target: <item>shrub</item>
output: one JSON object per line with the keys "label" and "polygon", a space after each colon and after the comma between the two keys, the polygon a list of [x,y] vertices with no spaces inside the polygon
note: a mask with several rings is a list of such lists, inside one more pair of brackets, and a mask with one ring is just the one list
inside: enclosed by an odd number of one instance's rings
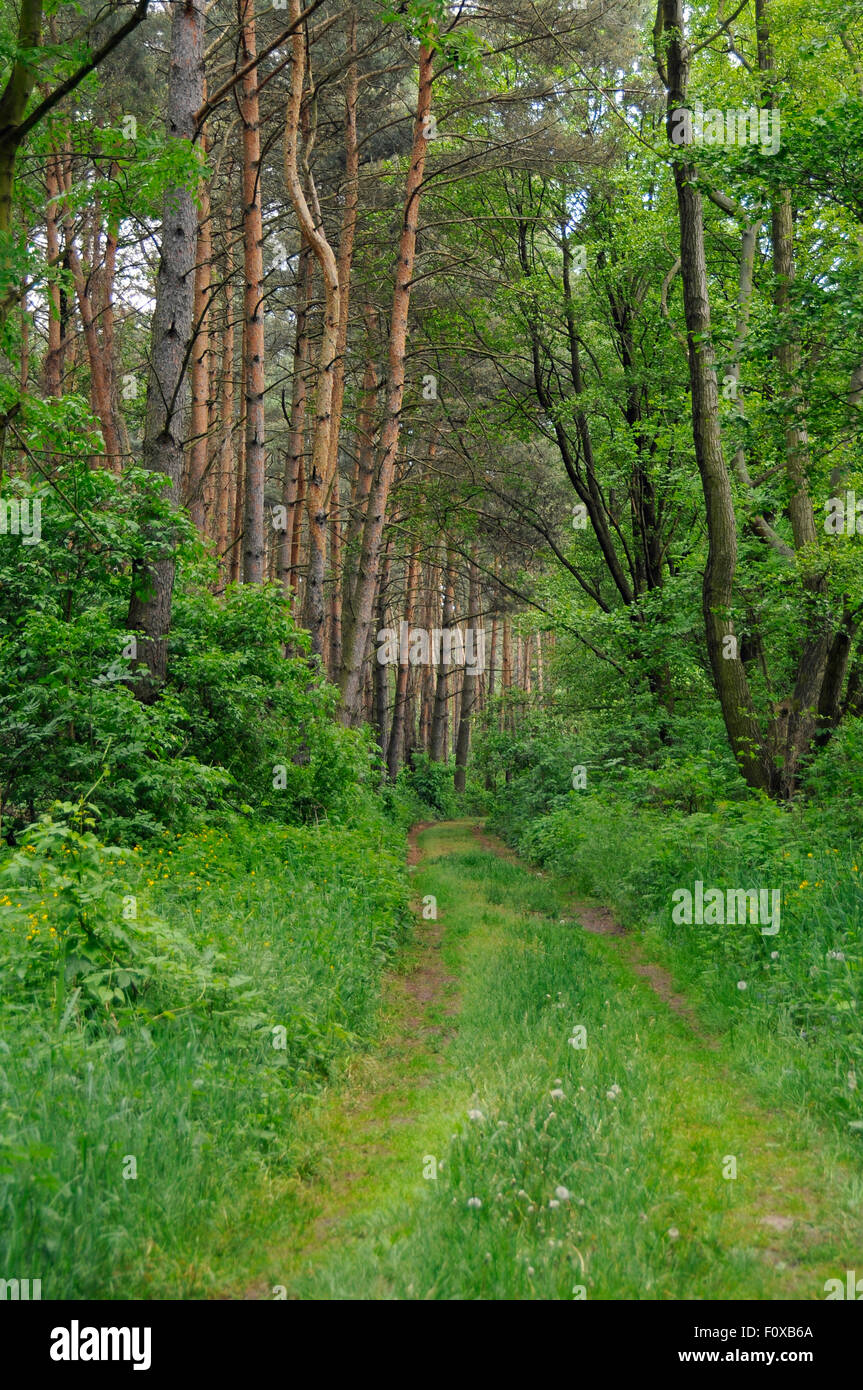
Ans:
{"label": "shrub", "polygon": [[453,787],[453,768],[445,763],[432,761],[426,753],[414,754],[412,762],[400,769],[396,785],[416,796],[422,814],[443,818],[457,814],[458,804]]}
{"label": "shrub", "polygon": [[47,1000],[62,1031],[73,1013],[117,1024],[117,1012],[132,1007],[150,1017],[167,1009],[247,1005],[253,997],[247,978],[236,976],[229,982],[214,973],[222,959],[213,951],[198,952],[187,938],[156,915],[138,895],[129,893],[129,875],[122,879],[116,870],[127,864],[129,850],[101,843],[94,832],[93,806],[58,802],[30,828],[20,848],[0,868],[0,905],[4,910],[0,960],[4,998],[30,999],[41,1007]]}

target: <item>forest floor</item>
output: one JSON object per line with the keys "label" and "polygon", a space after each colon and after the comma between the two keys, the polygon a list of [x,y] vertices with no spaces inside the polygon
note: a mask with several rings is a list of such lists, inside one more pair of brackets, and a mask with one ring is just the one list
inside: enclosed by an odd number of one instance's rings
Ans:
{"label": "forest floor", "polygon": [[417,901],[418,931],[385,981],[380,1038],[373,1050],[353,1058],[347,1072],[302,1120],[303,1161],[283,1194],[295,1213],[294,1236],[279,1239],[260,1260],[261,1280],[222,1290],[226,1297],[316,1299],[824,1299],[825,1282],[859,1266],[863,1244],[863,1175],[841,1156],[833,1136],[804,1112],[767,1108],[757,1100],[725,1040],[708,1034],[672,980],[600,906],[574,900],[565,883],[529,868],[472,819],[415,827],[410,842]]}

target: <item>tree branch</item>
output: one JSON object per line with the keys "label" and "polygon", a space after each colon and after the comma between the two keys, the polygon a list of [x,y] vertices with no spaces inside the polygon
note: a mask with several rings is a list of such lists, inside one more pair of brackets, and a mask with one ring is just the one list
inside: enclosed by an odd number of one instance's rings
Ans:
{"label": "tree branch", "polygon": [[16,133],[16,144],[20,144],[29,132],[67,95],[77,87],[90,73],[96,69],[133,30],[137,28],[147,15],[149,0],[139,0],[135,12],[76,72],[66,79],[43,100],[18,127]]}

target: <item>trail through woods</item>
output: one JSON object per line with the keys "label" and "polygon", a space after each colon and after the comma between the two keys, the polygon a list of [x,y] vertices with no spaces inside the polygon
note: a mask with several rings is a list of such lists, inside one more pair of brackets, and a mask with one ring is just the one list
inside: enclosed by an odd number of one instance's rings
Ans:
{"label": "trail through woods", "polygon": [[744,1076],[731,1058],[728,1040],[707,1035],[669,976],[597,906],[573,901],[562,884],[528,868],[472,820],[416,827],[410,838],[418,917],[415,938],[386,979],[379,1041],[303,1122],[304,1161],[282,1196],[295,1209],[297,1238],[262,1255],[260,1282],[224,1292],[227,1297],[314,1299],[698,1298],[823,1299],[825,1281],[856,1267],[863,1235],[859,1180],[805,1111],[766,1109],[757,1097],[758,1058]]}

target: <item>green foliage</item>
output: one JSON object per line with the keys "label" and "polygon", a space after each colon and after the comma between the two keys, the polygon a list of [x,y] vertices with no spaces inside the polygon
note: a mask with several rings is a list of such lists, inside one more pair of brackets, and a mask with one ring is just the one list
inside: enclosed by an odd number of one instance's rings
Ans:
{"label": "green foliage", "polygon": [[448,9],[443,0],[407,0],[396,7],[386,7],[380,16],[384,23],[401,25],[409,35],[434,52],[439,52],[442,58],[457,69],[466,68],[477,71],[486,46],[474,32],[465,29],[453,30]]}
{"label": "green foliage", "polygon": [[[745,790],[728,749],[721,724],[716,718],[669,715],[644,698],[624,703],[609,699],[607,707],[577,719],[557,710],[530,709],[519,719],[515,731],[501,731],[492,709],[475,742],[475,768],[484,775],[491,794],[491,823],[516,839],[538,818],[557,808],[575,812],[586,796],[608,794],[637,804],[691,812],[712,807],[718,798],[742,796]],[[583,769],[584,788],[577,784],[576,769]]]}
{"label": "green foliage", "polygon": [[[301,1299],[513,1300],[632,1299],[815,1298],[859,1238],[859,1218],[853,1215],[858,1172],[834,1159],[842,1144],[817,1132],[801,1095],[790,1114],[753,1102],[753,1076],[761,1057],[736,1066],[707,1046],[633,973],[619,942],[578,930],[567,884],[477,848],[463,824],[426,832],[427,859],[417,874],[417,891],[436,893],[447,923],[444,963],[460,980],[459,1032],[448,1048],[442,1080],[438,1058],[419,1075],[409,1053],[421,1116],[403,1147],[387,1190],[367,1196],[386,1177],[388,1153],[369,1157],[361,1219],[345,1223],[343,1240],[329,1241],[287,1289]],[[784,1235],[762,1223],[766,1193],[778,1200],[795,1221]],[[741,1154],[740,1181],[724,1182],[722,1154]],[[800,1241],[800,1227],[808,1223],[820,1232],[819,1241]],[[583,1047],[570,1043],[576,1025],[584,1029]]]}
{"label": "green foliage", "polygon": [[416,798],[421,815],[443,818],[456,814],[457,800],[454,792],[452,767],[447,764],[433,761],[424,753],[415,753],[411,762],[400,770],[396,785]]}
{"label": "green foliage", "polygon": [[[160,480],[133,468],[120,480],[81,456],[55,470],[55,486],[32,489],[14,479],[9,493],[41,502],[41,540],[32,545],[13,533],[0,537],[0,780],[5,790],[4,820],[7,832],[17,833],[57,798],[82,796],[99,778],[96,800],[106,837],[128,841],[189,823],[204,809],[253,807],[278,820],[295,822],[324,815],[350,816],[356,786],[371,773],[371,747],[365,735],[343,728],[334,718],[337,694],[306,656],[308,642],[291,618],[278,585],[232,586],[221,600],[211,593],[212,569],[196,558],[187,523],[164,502]],[[186,538],[187,563],[175,596],[169,684],[156,704],[144,705],[134,695],[134,636],[126,628],[130,566],[159,545],[157,533],[144,541],[143,515]],[[67,398],[62,404],[62,429],[70,428],[70,410],[82,407]]]}
{"label": "green foliage", "polygon": [[826,746],[812,761],[807,771],[804,784],[810,816],[823,820],[825,831],[836,823],[835,818],[838,812],[843,824],[853,831],[863,823],[863,720],[855,717],[835,731]]}
{"label": "green foliage", "polygon": [[[150,841],[145,851],[105,850],[74,806],[46,819],[2,868],[3,896],[12,899],[0,922],[4,972],[0,1019],[0,1264],[41,1273],[44,1297],[178,1297],[207,1294],[223,1259],[232,1278],[252,1232],[269,1241],[275,1213],[285,1206],[284,1181],[298,1173],[295,1114],[374,1030],[382,970],[403,938],[410,920],[403,837],[368,798],[356,807],[356,827],[287,826],[232,817],[224,830],[204,827]],[[49,982],[58,949],[47,939],[38,904],[56,891],[76,954],[84,954],[59,1021]],[[22,979],[10,967],[23,956],[15,938],[28,921],[34,910],[41,934],[25,945],[38,962]],[[122,919],[122,897],[137,895],[137,921]],[[137,1181],[124,1178],[129,1155],[137,1161]],[[125,996],[102,1001],[100,991],[110,988]],[[92,1008],[84,1005],[85,980],[93,990]],[[206,981],[217,973],[221,989]]]}
{"label": "green foliage", "polygon": [[[81,120],[73,122],[56,122],[43,134],[46,144],[55,146],[66,139],[74,152],[82,154],[97,163],[97,175],[73,184],[63,197],[63,206],[76,212],[98,198],[111,224],[131,215],[144,219],[161,217],[165,189],[185,189],[197,196],[200,180],[209,174],[201,147],[181,139],[166,139],[161,122],[138,122],[134,139],[125,134],[122,128],[97,126]],[[99,172],[100,165],[106,169],[105,175]]]}
{"label": "green foliage", "polygon": [[[119,872],[128,863],[128,850],[101,843],[94,833],[93,807],[85,803],[58,802],[30,828],[23,844],[0,868],[0,907],[4,908],[1,963],[5,999],[29,999],[38,1006],[51,1001],[61,1034],[76,1013],[119,1026],[121,1012],[131,1006],[146,1019],[165,1009],[225,1007],[227,982],[213,973],[220,963],[213,949],[198,954],[189,941],[130,893]],[[237,991],[251,982],[235,976],[229,990]]]}
{"label": "green foliage", "polygon": [[[689,814],[667,807],[655,809],[636,794],[637,783],[571,793],[570,801],[528,821],[523,814],[509,824],[502,796],[496,824],[534,861],[573,878],[580,892],[612,905],[625,924],[644,930],[657,954],[671,966],[678,982],[700,1006],[710,1027],[734,1031],[743,1053],[766,1033],[791,1062],[771,1075],[771,1084],[797,1097],[801,1088],[812,1087],[813,1104],[836,1124],[863,1128],[856,1078],[863,1075],[860,1011],[863,1003],[863,866],[858,851],[860,831],[859,804],[851,802],[839,816],[835,806],[781,809],[764,797],[712,802],[709,809]],[[762,888],[781,892],[780,930],[776,935],[762,935],[760,923],[677,925],[672,917],[675,889],[694,890],[695,881],[724,890]],[[515,787],[512,797],[517,808],[525,795]]]}
{"label": "green foliage", "polygon": [[308,637],[292,620],[279,585],[231,585],[220,603],[201,585],[177,596],[172,644],[171,685],[182,713],[188,749],[201,763],[214,763],[226,770],[237,793],[228,798],[238,806],[245,800],[276,819],[297,821],[325,814],[349,817],[356,786],[371,774],[372,746],[366,735],[343,727],[335,720],[338,692],[321,675],[316,663],[301,655],[285,659],[285,648],[308,652]]}

